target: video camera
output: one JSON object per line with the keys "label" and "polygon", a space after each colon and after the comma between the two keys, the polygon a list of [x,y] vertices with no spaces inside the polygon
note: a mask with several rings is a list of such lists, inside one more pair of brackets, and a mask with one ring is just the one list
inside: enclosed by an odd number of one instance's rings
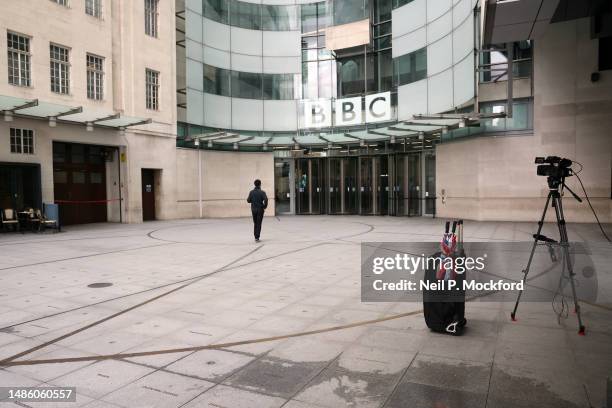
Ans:
{"label": "video camera", "polygon": [[535,157],[535,164],[538,164],[537,169],[537,175],[550,177],[554,179],[560,179],[571,176],[572,174],[570,166],[574,163],[569,159],[565,158],[561,158],[557,156],[549,156],[545,158],[543,157]]}

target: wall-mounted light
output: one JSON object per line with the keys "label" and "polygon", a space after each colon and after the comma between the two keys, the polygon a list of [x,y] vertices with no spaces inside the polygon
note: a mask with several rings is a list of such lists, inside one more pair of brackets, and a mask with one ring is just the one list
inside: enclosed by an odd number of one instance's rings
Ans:
{"label": "wall-mounted light", "polygon": [[210,148],[214,147],[213,146],[213,141],[211,140],[210,139],[207,143],[207,147]]}
{"label": "wall-mounted light", "polygon": [[126,132],[126,128],[124,127],[120,127],[119,129],[119,133],[121,136],[125,136]]}
{"label": "wall-mounted light", "polygon": [[330,142],[328,142],[328,146],[327,144],[328,149],[332,149],[332,143]]}
{"label": "wall-mounted light", "polygon": [[449,127],[445,126],[442,129],[442,134],[445,135],[447,134],[449,129],[447,128]]}
{"label": "wall-mounted light", "polygon": [[459,127],[462,128],[466,127],[466,119],[464,118],[462,118],[459,123]]}
{"label": "wall-mounted light", "polygon": [[363,147],[365,146],[365,140],[361,139],[360,142],[360,146]]}
{"label": "wall-mounted light", "polygon": [[265,151],[269,150],[268,149],[268,147],[266,143],[265,142],[262,146],[262,150]]}
{"label": "wall-mounted light", "polygon": [[299,150],[300,148],[299,144],[297,143],[295,143],[294,146],[294,150]]}
{"label": "wall-mounted light", "polygon": [[234,150],[238,150],[239,146],[238,147],[238,143],[233,143],[233,148]]}
{"label": "wall-mounted light", "polygon": [[418,138],[419,140],[423,140],[424,138],[424,132],[419,132],[418,134]]}
{"label": "wall-mounted light", "polygon": [[52,127],[56,127],[57,122],[56,121],[56,117],[49,117],[49,126]]}
{"label": "wall-mounted light", "polygon": [[195,138],[194,141],[194,146],[199,146],[200,144],[199,138]]}
{"label": "wall-mounted light", "polygon": [[4,111],[4,121],[7,122],[12,122],[13,120],[13,114],[12,112],[7,110],[8,111]]}
{"label": "wall-mounted light", "polygon": [[93,123],[91,122],[87,122],[86,125],[86,131],[91,132],[94,130]]}
{"label": "wall-mounted light", "polygon": [[390,138],[390,142],[391,144],[395,144],[396,142],[395,136],[391,136]]}

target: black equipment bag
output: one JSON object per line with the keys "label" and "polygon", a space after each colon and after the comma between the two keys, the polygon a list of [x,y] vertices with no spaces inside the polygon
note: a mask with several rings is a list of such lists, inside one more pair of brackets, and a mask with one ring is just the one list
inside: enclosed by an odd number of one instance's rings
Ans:
{"label": "black equipment bag", "polygon": [[[423,289],[423,308],[425,321],[428,327],[433,331],[455,335],[461,335],[466,324],[465,313],[465,292],[463,289],[463,282],[465,279],[465,273],[455,275],[455,286],[451,288]],[[425,272],[424,281],[428,283],[442,283],[442,280],[438,281],[436,276],[437,272],[437,265],[427,265]],[[465,252],[462,247],[456,251],[454,256],[459,257],[465,257]],[[431,256],[438,259],[443,255],[440,251]],[[448,232],[448,222],[447,224],[447,234]],[[453,226],[453,234],[455,227]]]}
{"label": "black equipment bag", "polygon": [[[446,289],[442,290],[438,289],[434,290],[423,289],[423,308],[425,321],[428,327],[433,331],[446,333],[454,335],[461,335],[466,322],[465,317],[465,290]],[[425,275],[424,280],[429,283],[435,282],[440,283],[436,278],[437,269],[432,267],[425,270]],[[458,288],[462,288],[464,275],[457,275],[456,283]],[[434,257],[440,256],[440,253],[435,253]]]}

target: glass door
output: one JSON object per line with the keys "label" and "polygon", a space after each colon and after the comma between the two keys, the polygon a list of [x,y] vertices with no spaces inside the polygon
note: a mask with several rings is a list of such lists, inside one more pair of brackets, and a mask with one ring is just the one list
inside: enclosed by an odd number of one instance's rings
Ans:
{"label": "glass door", "polygon": [[329,214],[343,214],[342,198],[343,194],[342,181],[343,183],[342,174],[342,169],[343,159],[337,158],[331,158],[328,160],[329,170],[329,187],[328,192]]}
{"label": "glass door", "polygon": [[325,197],[324,188],[325,173],[322,159],[298,159],[295,161],[296,173],[296,214],[319,214],[325,211],[324,201]]}
{"label": "glass door", "polygon": [[424,198],[424,215],[435,216],[436,195],[435,174],[436,170],[435,159],[435,153],[432,151],[427,151],[423,153],[424,159]]}
{"label": "glass door", "polygon": [[358,174],[358,159],[349,157],[342,159],[343,196],[343,210],[345,214],[359,214],[359,197]]}
{"label": "glass door", "polygon": [[365,215],[370,215],[375,213],[374,200],[374,192],[375,190],[373,173],[374,171],[373,157],[359,157],[359,170],[360,178],[359,182],[360,198],[360,214]]}
{"label": "glass door", "polygon": [[396,156],[396,167],[394,191],[395,195],[396,215],[403,216],[417,216],[421,215],[421,159],[420,154],[411,154],[407,155],[400,155]]}
{"label": "glass door", "polygon": [[325,172],[324,161],[321,159],[308,159],[311,175],[310,179],[311,201],[310,214],[320,214],[325,213]]}
{"label": "glass door", "polygon": [[308,160],[304,159],[298,159],[295,162],[296,179],[295,177],[296,188],[295,188],[297,199],[295,209],[296,214],[310,214],[310,173],[308,169]]}
{"label": "glass door", "polygon": [[389,215],[389,202],[391,197],[390,186],[389,161],[389,156],[384,155],[373,158],[377,166],[375,166],[377,179],[376,187],[377,191],[377,202],[376,213],[380,215]]}
{"label": "glass door", "polygon": [[283,160],[279,160],[275,162],[275,210],[276,214],[292,214],[291,203],[291,179],[292,181],[291,161]]}

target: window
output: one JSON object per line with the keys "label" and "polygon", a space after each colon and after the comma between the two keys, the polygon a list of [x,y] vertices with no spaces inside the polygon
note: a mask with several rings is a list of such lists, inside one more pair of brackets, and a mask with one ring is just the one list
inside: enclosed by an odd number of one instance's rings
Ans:
{"label": "window", "polygon": [[87,98],[95,100],[103,100],[104,73],[104,58],[90,54],[87,54],[86,58],[87,70]]}
{"label": "window", "polygon": [[150,69],[146,69],[146,108],[152,110],[159,110],[159,72]]}
{"label": "window", "polygon": [[414,0],[393,0],[393,8],[397,8],[407,4],[413,1]]}
{"label": "window", "polygon": [[230,79],[231,71],[226,69],[216,67],[204,64],[204,92],[217,95],[226,96],[231,96]]}
{"label": "window", "polygon": [[102,184],[103,182],[103,177],[102,173],[98,172],[91,172],[90,175],[90,183],[93,184]]}
{"label": "window", "polygon": [[67,172],[62,170],[54,169],[53,178],[54,185],[55,184],[63,184],[67,183]]}
{"label": "window", "polygon": [[51,0],[54,2],[60,5],[67,6],[68,6],[68,0]]}
{"label": "window", "polygon": [[305,99],[311,99],[328,98],[336,96],[336,64],[333,53],[326,49],[325,28],[329,25],[330,15],[326,2],[318,2],[320,3],[304,4],[301,7],[302,53],[302,81],[301,96]]}
{"label": "window", "polygon": [[[513,102],[513,118],[496,118],[484,120],[481,126],[487,132],[491,132],[525,130],[533,129],[533,101],[530,99],[515,99]],[[506,111],[506,102],[487,102],[479,104],[481,113],[501,113]]]}
{"label": "window", "polygon": [[394,59],[395,71],[394,75],[398,85],[405,85],[426,78],[427,74],[427,56],[426,47]]}
{"label": "window", "polygon": [[203,16],[212,20],[218,22],[225,24],[229,24],[229,0],[203,0]]}
{"label": "window", "polygon": [[269,5],[262,5],[262,30],[277,31],[298,30],[298,21],[297,6]]}
{"label": "window", "polygon": [[8,81],[10,85],[25,86],[31,86],[31,69],[30,38],[15,33],[7,32],[8,72]]}
{"label": "window", "polygon": [[276,100],[287,100],[294,99],[294,74],[262,74],[263,94],[263,99]]}
{"label": "window", "polygon": [[354,56],[341,58],[337,60],[338,78],[338,96],[345,96],[363,94],[366,90],[365,76],[367,71],[369,76],[371,76],[372,67],[368,61],[368,66],[366,69],[366,61],[364,53]]}
{"label": "window", "polygon": [[85,152],[84,145],[79,145],[75,144],[71,146],[70,151],[70,155],[71,163],[76,164],[86,163],[85,162]]}
{"label": "window", "polygon": [[75,184],[85,184],[85,172],[81,171],[73,171],[72,174],[72,183]]}
{"label": "window", "polygon": [[34,134],[33,130],[28,129],[24,129],[10,128],[10,149],[11,153],[34,154]]}
{"label": "window", "polygon": [[279,100],[290,100],[298,97],[295,93],[295,89],[299,89],[299,77],[293,74],[267,74],[233,71],[204,64],[204,69],[203,88],[206,93],[237,98]]}
{"label": "window", "polygon": [[69,92],[70,69],[69,60],[69,49],[58,45],[50,44],[50,79],[51,91],[60,94],[68,94]]}
{"label": "window", "polygon": [[258,99],[262,98],[262,73],[255,73],[232,71],[231,85],[232,89],[232,97],[241,98]]}
{"label": "window", "polygon": [[233,0],[231,3],[231,14],[230,21],[231,25],[247,29],[260,30],[261,28],[261,4],[257,4],[244,2]]}
{"label": "window", "polygon": [[[508,65],[508,56],[506,47],[492,45],[490,49],[480,55],[480,63],[484,65],[494,64],[496,71],[482,71],[479,75],[479,81],[482,83],[503,81],[507,81],[508,77],[507,73]],[[512,69],[514,78],[526,78],[531,77],[532,67],[533,44],[531,40],[513,42],[513,60]]]}
{"label": "window", "polygon": [[345,0],[341,1],[332,2],[333,14],[333,19],[334,25],[340,25],[362,20],[369,18],[369,0]]}
{"label": "window", "polygon": [[101,18],[101,13],[102,3],[101,5],[102,0],[85,0],[85,8],[86,14],[90,15],[97,18]]}
{"label": "window", "polygon": [[145,4],[144,8],[145,12],[145,33],[150,36],[154,37],[158,37],[158,4],[159,0],[144,0]]}
{"label": "window", "polygon": [[374,23],[378,23],[391,20],[392,2],[391,0],[375,0],[373,5]]}

